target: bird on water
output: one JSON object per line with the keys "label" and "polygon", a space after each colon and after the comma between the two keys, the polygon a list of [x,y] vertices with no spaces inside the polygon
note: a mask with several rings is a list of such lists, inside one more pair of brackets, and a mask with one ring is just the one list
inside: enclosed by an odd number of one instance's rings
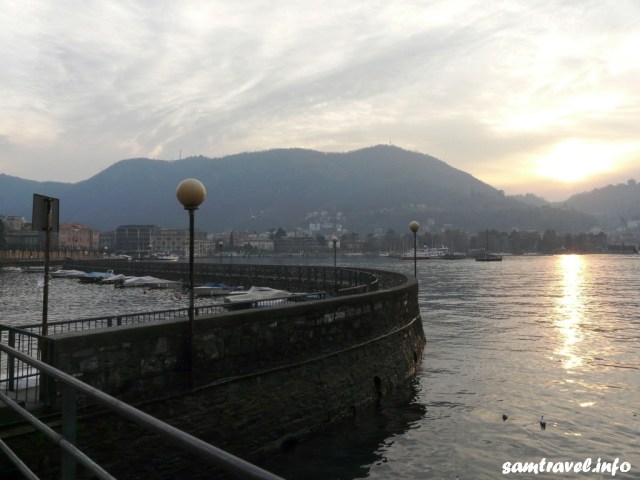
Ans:
{"label": "bird on water", "polygon": [[540,423],[541,430],[545,430],[546,428],[546,421],[544,420],[544,416],[541,416]]}

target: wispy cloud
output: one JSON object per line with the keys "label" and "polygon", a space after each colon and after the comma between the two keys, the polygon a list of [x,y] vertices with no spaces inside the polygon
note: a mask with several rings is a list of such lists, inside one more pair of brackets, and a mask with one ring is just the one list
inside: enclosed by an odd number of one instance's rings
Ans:
{"label": "wispy cloud", "polygon": [[304,147],[338,152],[385,142],[431,154],[498,187],[535,191],[535,162],[571,139],[598,141],[626,154],[618,160],[620,175],[640,175],[638,164],[628,160],[640,152],[637,130],[640,104],[636,85],[640,72],[640,31],[640,5],[634,0],[574,1],[560,2],[541,0],[530,2],[459,0],[408,2],[357,1],[313,3],[289,1],[170,1],[96,2],[33,0],[29,2],[0,2],[8,24],[0,31],[0,52],[4,65],[0,72],[2,118],[0,122],[0,172],[29,178],[74,181],[89,177],[119,159],[141,156],[167,159],[200,154],[212,156],[277,147]]}

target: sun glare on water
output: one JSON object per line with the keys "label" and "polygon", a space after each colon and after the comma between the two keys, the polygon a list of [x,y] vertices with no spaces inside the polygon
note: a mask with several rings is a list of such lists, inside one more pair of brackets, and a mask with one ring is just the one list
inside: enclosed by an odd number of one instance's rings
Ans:
{"label": "sun glare on water", "polygon": [[549,154],[536,160],[535,172],[538,176],[552,179],[567,183],[577,182],[593,176],[614,170],[616,161],[624,152],[618,147],[607,144],[574,140],[570,140],[557,145]]}

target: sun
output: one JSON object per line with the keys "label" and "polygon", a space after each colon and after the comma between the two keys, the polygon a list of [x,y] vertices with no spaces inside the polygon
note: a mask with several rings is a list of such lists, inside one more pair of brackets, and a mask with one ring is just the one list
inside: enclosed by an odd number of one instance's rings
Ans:
{"label": "sun", "polygon": [[549,154],[536,160],[535,174],[541,177],[552,179],[566,183],[574,183],[596,175],[612,171],[617,157],[622,153],[615,145],[579,140],[568,140],[555,146]]}

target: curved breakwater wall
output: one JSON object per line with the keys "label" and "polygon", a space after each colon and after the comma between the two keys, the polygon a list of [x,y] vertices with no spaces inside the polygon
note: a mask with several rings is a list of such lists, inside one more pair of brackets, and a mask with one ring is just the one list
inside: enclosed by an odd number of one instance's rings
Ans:
{"label": "curved breakwater wall", "polygon": [[[409,380],[420,366],[425,340],[417,300],[417,283],[414,278],[380,271],[385,280],[377,291],[291,305],[238,311],[196,318],[192,340],[187,320],[177,320],[56,335],[54,353],[56,367],[173,425],[243,458],[258,459],[287,446],[344,418],[358,416]],[[115,476],[121,478],[177,478],[194,459],[156,442],[152,433],[143,435],[125,421],[87,409],[81,416],[78,443],[86,453]]]}

